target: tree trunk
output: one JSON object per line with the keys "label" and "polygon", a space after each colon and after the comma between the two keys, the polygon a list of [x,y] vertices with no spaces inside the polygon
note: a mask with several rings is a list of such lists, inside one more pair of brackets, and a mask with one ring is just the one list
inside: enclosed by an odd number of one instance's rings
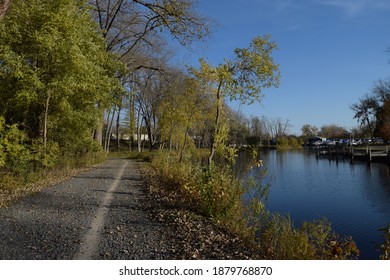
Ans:
{"label": "tree trunk", "polygon": [[184,139],[183,148],[182,146],[179,162],[181,163],[183,159],[184,155],[184,153],[186,146],[187,142],[187,138],[189,130],[189,128],[187,127],[185,132]]}
{"label": "tree trunk", "polygon": [[208,163],[210,166],[212,162],[216,151],[217,147],[216,148],[215,138],[218,133],[219,129],[219,125],[220,119],[222,102],[221,97],[221,93],[222,81],[221,81],[218,86],[217,93],[217,107],[216,114],[214,131],[211,136],[211,141],[210,152],[208,160]]}
{"label": "tree trunk", "polygon": [[122,106],[120,105],[118,109],[118,112],[116,122],[116,133],[117,137],[116,142],[116,147],[118,153],[120,149],[120,135],[119,131],[120,127],[120,118],[121,108]]}
{"label": "tree trunk", "polygon": [[144,119],[146,127],[149,140],[149,144],[150,146],[149,150],[152,151],[154,145],[154,141],[152,132],[152,128],[151,125],[150,120],[148,120],[145,116]]}
{"label": "tree trunk", "polygon": [[130,153],[132,150],[132,146],[134,141],[135,127],[135,108],[134,95],[132,94],[130,95],[129,106],[129,122],[130,136],[129,147]]}
{"label": "tree trunk", "polygon": [[173,146],[172,141],[173,135],[173,131],[171,128],[170,132],[169,145],[169,152],[171,152],[172,148],[172,144]]}
{"label": "tree trunk", "polygon": [[373,131],[371,125],[371,124],[368,117],[366,118],[367,122],[367,123],[369,130],[370,136],[373,143],[374,140]]}
{"label": "tree trunk", "polygon": [[98,103],[98,107],[100,111],[100,118],[98,121],[98,125],[94,133],[94,139],[102,148],[103,142],[103,137],[104,119],[104,109],[99,107],[101,106]]}
{"label": "tree trunk", "polygon": [[106,137],[105,142],[105,147],[104,147],[106,152],[108,153],[109,152],[111,136],[112,132],[113,124],[115,118],[116,108],[117,107],[114,107],[111,119],[107,125]]}
{"label": "tree trunk", "polygon": [[112,116],[110,126],[108,135],[107,140],[107,147],[106,152],[109,153],[110,149],[111,138],[113,127],[114,120],[116,111],[116,108],[115,108]]}
{"label": "tree trunk", "polygon": [[141,126],[142,122],[141,124],[140,112],[140,108],[139,107],[137,114],[138,125],[137,126],[137,143],[138,151],[140,154],[141,150]]}
{"label": "tree trunk", "polygon": [[109,129],[110,120],[111,116],[111,110],[109,110],[107,114],[106,125],[106,130],[104,136],[104,143],[103,147],[104,151],[106,151],[107,145],[107,140]]}
{"label": "tree trunk", "polygon": [[47,127],[48,117],[49,107],[50,97],[51,95],[49,91],[45,102],[44,123],[43,134],[43,144],[45,150],[47,146]]}

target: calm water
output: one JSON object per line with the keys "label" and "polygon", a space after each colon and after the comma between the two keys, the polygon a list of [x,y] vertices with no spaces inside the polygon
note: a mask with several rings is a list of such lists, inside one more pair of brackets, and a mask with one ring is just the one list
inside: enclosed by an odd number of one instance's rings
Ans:
{"label": "calm water", "polygon": [[[307,150],[300,151],[273,151],[261,152],[260,157],[263,161],[264,166],[268,168],[268,177],[274,179],[269,192],[268,209],[290,215],[295,225],[299,225],[303,221],[312,220],[326,217],[332,224],[333,229],[341,235],[352,236],[361,251],[360,259],[378,259],[380,254],[377,249],[382,240],[381,233],[378,229],[386,226],[390,221],[390,167],[382,164],[373,164],[369,166],[365,163],[356,163],[352,166],[348,160],[336,162],[325,158],[317,160],[314,153]],[[240,153],[239,162],[245,160],[245,155]],[[251,172],[259,172],[253,168]]]}

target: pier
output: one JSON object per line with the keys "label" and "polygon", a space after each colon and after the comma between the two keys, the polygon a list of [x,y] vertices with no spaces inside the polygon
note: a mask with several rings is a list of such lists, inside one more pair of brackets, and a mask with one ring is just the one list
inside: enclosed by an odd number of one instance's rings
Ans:
{"label": "pier", "polygon": [[337,145],[320,145],[316,147],[316,158],[324,157],[328,157],[329,160],[334,160],[336,161],[349,159],[352,164],[356,161],[363,161],[368,163],[375,162],[381,162],[390,164],[390,156],[389,152],[390,150],[390,146],[384,145],[353,146]]}

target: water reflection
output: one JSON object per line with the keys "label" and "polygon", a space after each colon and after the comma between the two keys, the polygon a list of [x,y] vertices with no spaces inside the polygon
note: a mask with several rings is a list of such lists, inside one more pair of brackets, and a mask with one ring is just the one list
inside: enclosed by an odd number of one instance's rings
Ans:
{"label": "water reflection", "polygon": [[[259,156],[268,170],[267,179],[273,179],[267,203],[268,209],[290,215],[297,226],[303,221],[316,219],[325,217],[330,220],[334,229],[342,235],[351,235],[357,243],[361,251],[361,259],[377,259],[379,255],[375,243],[382,243],[381,234],[378,230],[390,223],[390,167],[383,164],[372,164],[360,163],[350,164],[349,160],[330,161],[326,159],[317,159],[314,153],[308,150],[300,151],[262,151]],[[241,153],[238,157],[238,166],[244,166],[247,159],[246,153]],[[260,168],[253,168],[248,173],[252,175],[260,172]]]}

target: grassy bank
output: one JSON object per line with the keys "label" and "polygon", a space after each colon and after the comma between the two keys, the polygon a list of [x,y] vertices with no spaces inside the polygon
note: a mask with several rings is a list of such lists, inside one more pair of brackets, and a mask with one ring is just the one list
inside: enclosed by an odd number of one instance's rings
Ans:
{"label": "grassy bank", "polygon": [[[356,259],[359,253],[355,243],[350,237],[345,238],[337,235],[332,229],[330,223],[325,220],[307,222],[298,227],[293,224],[289,217],[271,213],[266,208],[264,202],[267,197],[268,184],[261,178],[253,178],[237,179],[229,167],[225,165],[221,166],[216,165],[208,166],[201,165],[196,157],[190,157],[185,161],[180,163],[176,153],[160,152],[154,155],[152,159],[149,180],[154,187],[168,190],[175,199],[178,208],[184,208],[208,218],[214,223],[239,237],[260,250],[262,255],[270,259]],[[258,161],[252,164],[260,164]]]}
{"label": "grassy bank", "polygon": [[3,207],[15,202],[18,200],[31,194],[42,190],[47,187],[62,182],[78,173],[87,169],[96,164],[103,162],[106,158],[106,154],[102,152],[96,152],[92,153],[87,153],[81,157],[69,156],[58,157],[54,165],[50,167],[34,167],[34,162],[26,162],[17,167],[18,173],[6,166],[0,168],[0,207]]}

